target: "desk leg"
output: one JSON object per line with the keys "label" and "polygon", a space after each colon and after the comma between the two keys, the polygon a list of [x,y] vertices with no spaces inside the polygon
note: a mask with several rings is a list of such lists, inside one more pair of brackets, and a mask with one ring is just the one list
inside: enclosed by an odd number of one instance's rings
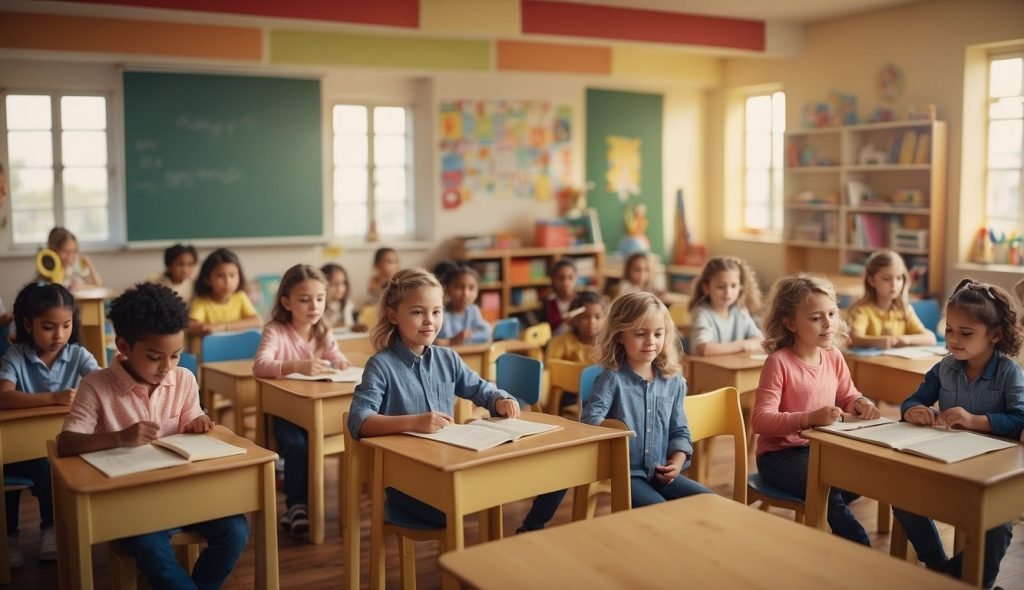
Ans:
{"label": "desk leg", "polygon": [[369,573],[371,590],[384,590],[385,584],[385,541],[383,531],[383,512],[384,502],[383,475],[384,451],[374,448],[373,471],[371,490],[371,532],[370,569]]}
{"label": "desk leg", "polygon": [[982,587],[985,540],[986,531],[982,527],[980,521],[980,514],[973,514],[964,528],[964,547],[961,579],[966,582],[976,587]]}
{"label": "desk leg", "polygon": [[[464,530],[464,521],[465,513],[462,504],[462,472],[454,472],[452,476],[452,500],[450,508],[446,513],[446,533],[444,552],[450,552],[461,551],[465,547]],[[442,587],[446,590],[457,590],[461,587],[457,579],[449,573],[442,573]]]}
{"label": "desk leg", "polygon": [[578,486],[574,489],[573,510],[572,521],[578,521],[586,520],[588,516],[589,496],[590,484],[585,485]]}
{"label": "desk leg", "polygon": [[314,427],[307,435],[309,448],[308,489],[310,525],[310,542],[317,545],[324,543],[325,533],[324,469],[323,400],[315,400],[313,410],[313,423]]}
{"label": "desk leg", "polygon": [[631,509],[631,499],[630,476],[628,449],[628,440],[625,436],[610,440],[611,448],[610,456],[612,463],[611,476],[612,512],[624,511]]}
{"label": "desk leg", "polygon": [[[0,584],[9,584],[11,581],[11,576],[9,558],[9,548],[7,543],[6,526],[7,528],[6,513],[6,493],[0,492],[0,534],[0,564]],[[0,437],[0,457],[3,457],[2,441],[2,437]]]}
{"label": "desk leg", "polygon": [[255,443],[263,448],[267,448],[267,417],[263,409],[265,405],[262,403],[263,395],[263,387],[259,386],[257,390],[256,426],[255,439]]}
{"label": "desk leg", "polygon": [[479,518],[479,529],[478,542],[481,543],[503,539],[503,513],[501,505],[488,509],[478,514]]}
{"label": "desk leg", "polygon": [[808,467],[807,486],[805,505],[805,525],[827,531],[827,506],[829,486],[820,482],[821,445],[812,439],[810,446],[810,454]]}
{"label": "desk leg", "polygon": [[255,534],[255,588],[262,590],[277,590],[279,586],[279,573],[276,508],[276,495],[274,462],[270,461],[264,464],[261,468],[262,503],[261,510],[253,515],[253,526]]}
{"label": "desk leg", "polygon": [[74,504],[73,522],[69,522],[71,547],[68,553],[70,561],[71,577],[71,586],[80,590],[91,590],[93,586],[93,579],[90,510],[88,499],[82,495],[76,494],[71,500]]}
{"label": "desk leg", "polygon": [[340,499],[342,541],[344,554],[343,559],[344,576],[343,581],[343,590],[360,590],[359,566],[360,562],[360,500],[362,483],[357,475],[359,471],[351,465],[349,461],[358,461],[358,455],[355,449],[349,449],[341,456],[341,470],[339,491]]}

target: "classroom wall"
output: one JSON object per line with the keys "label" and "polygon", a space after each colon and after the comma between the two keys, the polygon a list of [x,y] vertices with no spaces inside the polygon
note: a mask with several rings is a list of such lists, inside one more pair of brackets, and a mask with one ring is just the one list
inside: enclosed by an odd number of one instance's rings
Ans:
{"label": "classroom wall", "polygon": [[939,118],[949,123],[948,232],[945,279],[949,289],[965,274],[1010,287],[1019,276],[1019,272],[990,272],[959,263],[968,246],[963,236],[972,234],[977,227],[959,227],[961,210],[981,202],[981,192],[961,195],[961,183],[965,55],[969,46],[1024,38],[1024,2],[1017,0],[932,0],[810,25],[804,31],[802,55],[791,60],[732,58],[724,60],[722,88],[708,91],[709,132],[706,139],[709,194],[707,220],[711,252],[746,256],[768,282],[784,273],[783,246],[728,237],[723,230],[726,214],[725,195],[728,188],[723,157],[727,144],[724,137],[731,90],[781,82],[787,97],[787,123],[794,129],[800,124],[801,108],[805,102],[825,100],[833,89],[857,95],[859,113],[865,118],[878,103],[875,80],[880,67],[892,61],[905,72],[906,89],[894,107],[901,118],[910,104],[936,103]]}

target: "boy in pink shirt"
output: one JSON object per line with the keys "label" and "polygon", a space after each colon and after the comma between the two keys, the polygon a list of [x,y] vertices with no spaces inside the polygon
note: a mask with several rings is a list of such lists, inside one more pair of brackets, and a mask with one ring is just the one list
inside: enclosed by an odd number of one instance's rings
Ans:
{"label": "boy in pink shirt", "polygon": [[[59,456],[69,456],[121,446],[140,446],[161,437],[182,432],[201,433],[209,431],[214,425],[199,407],[197,382],[188,370],[177,366],[184,343],[184,334],[189,322],[186,304],[170,288],[155,284],[140,284],[122,294],[113,302],[110,316],[117,335],[116,344],[121,356],[108,368],[92,373],[81,381],[77,395],[57,442]],[[248,523],[242,514],[181,527],[198,533],[207,539],[208,547],[201,553],[191,576],[178,564],[169,541],[174,530],[159,531],[118,540],[122,548],[134,557],[147,581],[155,589],[189,588],[218,589],[230,574],[248,539]]]}

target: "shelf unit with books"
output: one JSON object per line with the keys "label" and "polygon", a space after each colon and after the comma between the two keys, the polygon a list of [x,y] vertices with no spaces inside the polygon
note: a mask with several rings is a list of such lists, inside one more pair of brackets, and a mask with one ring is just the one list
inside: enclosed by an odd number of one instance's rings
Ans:
{"label": "shelf unit with books", "polygon": [[831,128],[795,131],[786,134],[784,245],[787,272],[809,271],[834,276],[845,270],[854,270],[873,252],[883,248],[891,248],[903,256],[912,275],[911,295],[924,296],[941,292],[943,288],[945,216],[947,161],[947,125],[940,121],[913,120],[862,124]]}

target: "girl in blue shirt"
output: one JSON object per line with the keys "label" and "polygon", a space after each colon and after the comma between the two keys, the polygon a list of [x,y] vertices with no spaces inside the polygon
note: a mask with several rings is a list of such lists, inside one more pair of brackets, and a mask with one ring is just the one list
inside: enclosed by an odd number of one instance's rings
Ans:
{"label": "girl in blue shirt", "polygon": [[595,346],[594,357],[606,370],[596,379],[592,393],[585,406],[581,421],[598,426],[606,417],[621,420],[637,435],[629,441],[632,507],[639,507],[710,491],[702,485],[682,475],[693,452],[689,429],[683,406],[686,387],[680,362],[679,338],[667,308],[655,295],[645,292],[625,294],[615,300]]}
{"label": "girl in blue shirt", "polygon": [[[100,368],[89,351],[79,344],[80,324],[73,296],[63,285],[46,283],[30,283],[21,290],[14,303],[15,342],[0,361],[0,410],[71,404],[80,378]],[[33,481],[32,492],[40,503],[41,531],[40,560],[55,560],[57,556],[53,522],[50,466],[46,458],[40,458],[3,465],[4,475],[23,477]],[[18,523],[20,491],[13,491],[6,494],[7,535],[11,567],[19,567],[25,563],[18,542]]]}
{"label": "girl in blue shirt", "polygon": [[437,339],[437,344],[447,346],[476,343],[483,343],[491,341],[491,327],[483,318],[481,310],[476,304],[479,288],[479,275],[471,267],[460,265],[445,273],[443,280],[447,304],[444,311],[444,318]]}
{"label": "girl in blue shirt", "polygon": [[[1008,292],[1000,287],[963,279],[955,289],[946,306],[946,345],[951,353],[930,369],[916,392],[902,404],[901,413],[905,421],[921,425],[933,425],[990,433],[1002,437],[1019,439],[1024,428],[1024,372],[1014,360],[1022,345],[1022,331],[1016,307]],[[933,520],[894,507],[893,512],[903,527],[919,558],[928,568],[960,577],[962,553],[948,560]],[[983,584],[986,589],[992,587],[997,577],[1000,563],[1008,548],[1012,535],[1012,523],[1005,523],[987,531],[985,541]],[[931,408],[938,401],[938,410]]]}

